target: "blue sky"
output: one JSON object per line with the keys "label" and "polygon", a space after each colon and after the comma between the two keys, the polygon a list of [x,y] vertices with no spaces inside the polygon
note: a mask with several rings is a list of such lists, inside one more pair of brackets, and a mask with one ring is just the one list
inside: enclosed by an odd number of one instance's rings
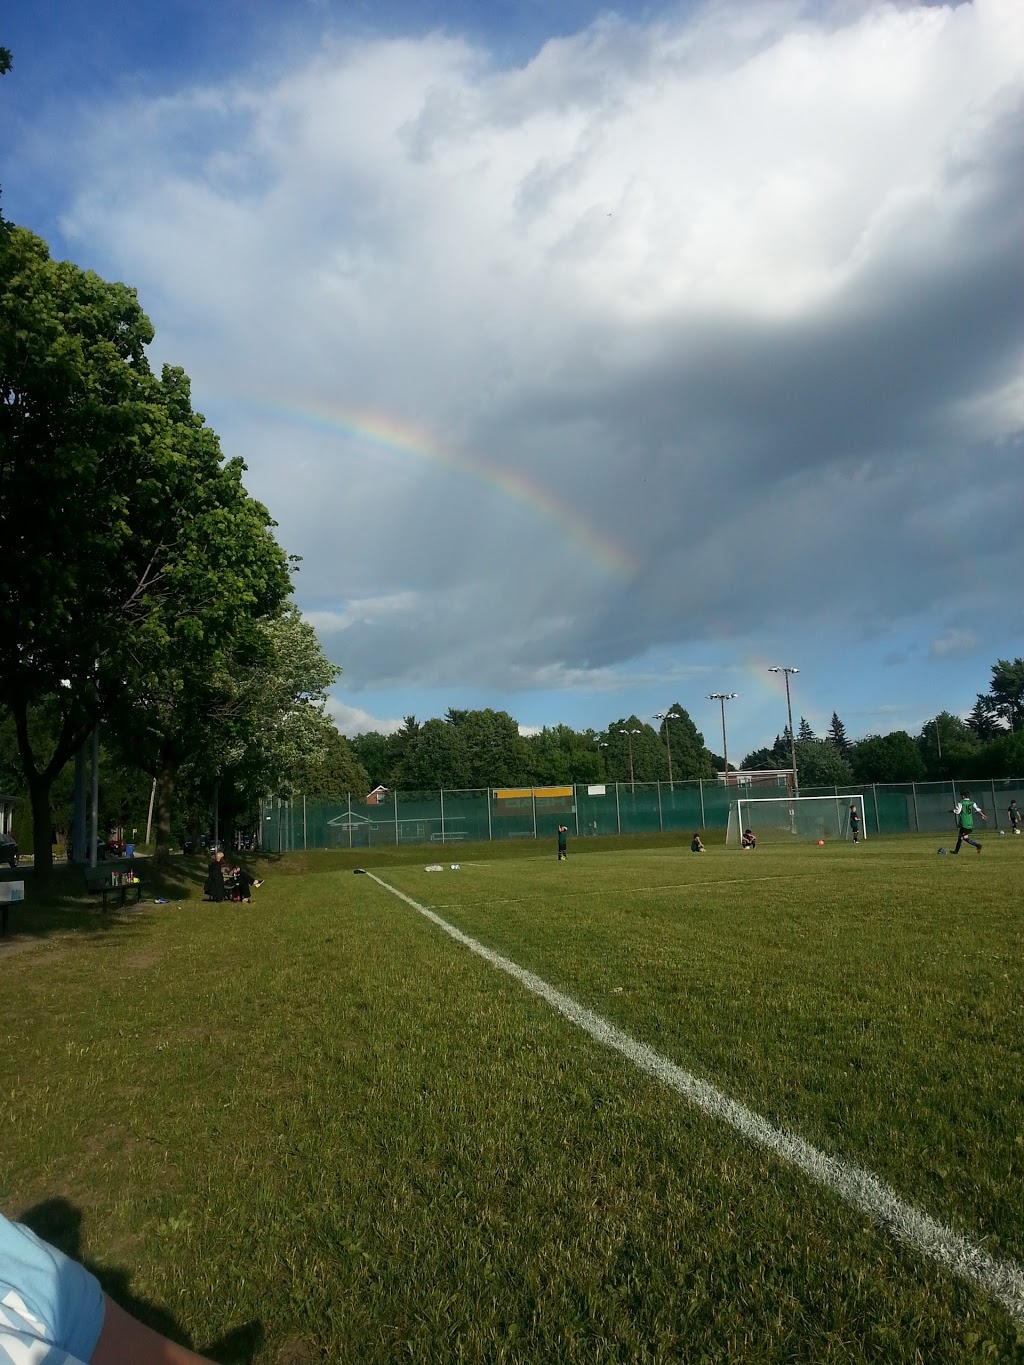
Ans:
{"label": "blue sky", "polygon": [[249,488],[273,510],[286,549],[304,556],[296,593],[344,674],[330,707],[348,733],[470,704],[507,708],[525,725],[595,726],[681,702],[719,749],[718,708],[704,694],[729,690],[729,756],[770,741],[785,722],[785,700],[767,665],[797,664],[793,707],[822,731],[836,709],[852,735],[911,728],[944,707],[965,714],[996,658],[1020,655],[1024,297],[1019,151],[1024,131],[1024,7],[1012,0],[946,6],[790,0],[761,4],[417,3],[37,3],[4,17],[15,69],[0,85],[0,150],[4,214],[46,236],[54,253],[136,285],[158,332],[152,359],[182,364],[227,453],[247,458]]}

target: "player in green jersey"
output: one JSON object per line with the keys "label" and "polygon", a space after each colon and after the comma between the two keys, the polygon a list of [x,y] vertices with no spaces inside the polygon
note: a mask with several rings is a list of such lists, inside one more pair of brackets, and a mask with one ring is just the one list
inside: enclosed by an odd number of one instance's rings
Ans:
{"label": "player in green jersey", "polygon": [[973,839],[973,818],[975,813],[979,814],[984,822],[987,818],[981,808],[974,803],[968,791],[964,790],[961,794],[961,801],[952,809],[957,819],[958,839],[953,852],[958,855],[962,842],[969,843],[979,854],[982,846]]}

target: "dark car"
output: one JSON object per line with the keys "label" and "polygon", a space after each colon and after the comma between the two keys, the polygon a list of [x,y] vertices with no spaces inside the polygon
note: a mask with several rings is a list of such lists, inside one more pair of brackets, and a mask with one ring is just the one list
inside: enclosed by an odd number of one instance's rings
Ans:
{"label": "dark car", "polygon": [[17,866],[19,854],[19,846],[14,836],[8,833],[0,832],[0,864],[6,863],[13,868]]}

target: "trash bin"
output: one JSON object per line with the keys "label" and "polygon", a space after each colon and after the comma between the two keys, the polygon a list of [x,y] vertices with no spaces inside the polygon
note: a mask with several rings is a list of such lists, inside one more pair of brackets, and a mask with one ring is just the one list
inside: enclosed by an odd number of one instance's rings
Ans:
{"label": "trash bin", "polygon": [[125,847],[125,857],[130,859],[134,857],[135,853],[135,843],[128,843]]}

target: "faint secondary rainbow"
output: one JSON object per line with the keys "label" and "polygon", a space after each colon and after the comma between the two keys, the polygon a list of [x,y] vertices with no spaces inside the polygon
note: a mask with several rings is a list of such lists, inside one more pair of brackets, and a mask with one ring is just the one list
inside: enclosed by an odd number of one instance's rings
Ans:
{"label": "faint secondary rainbow", "polygon": [[284,402],[269,402],[246,398],[246,405],[274,419],[360,441],[395,454],[436,466],[469,478],[559,527],[589,557],[609,574],[626,581],[636,572],[636,562],[624,546],[594,526],[554,493],[513,469],[490,466],[476,456],[446,448],[421,431],[388,415],[371,412]]}

